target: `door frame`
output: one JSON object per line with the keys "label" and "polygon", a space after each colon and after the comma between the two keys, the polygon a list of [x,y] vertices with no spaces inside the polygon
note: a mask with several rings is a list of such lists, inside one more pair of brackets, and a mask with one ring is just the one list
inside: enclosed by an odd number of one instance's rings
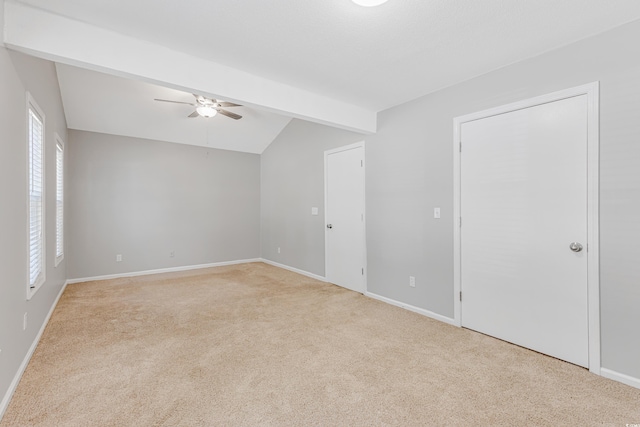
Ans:
{"label": "door frame", "polygon": [[587,95],[587,249],[588,347],[588,365],[591,372],[600,375],[601,364],[600,343],[600,284],[599,261],[599,81],[508,104],[454,118],[453,156],[454,160],[454,207],[453,211],[454,241],[454,324],[461,327],[461,204],[461,127],[465,123],[582,95]]}
{"label": "door frame", "polygon": [[328,215],[328,155],[359,148],[363,148],[363,178],[362,182],[363,188],[363,238],[362,242],[363,266],[363,286],[362,293],[366,295],[367,289],[367,273],[366,228],[366,152],[365,141],[362,141],[324,151],[324,220],[323,224],[325,236],[324,242],[325,250],[325,280],[329,281],[328,270],[328,230],[326,227]]}

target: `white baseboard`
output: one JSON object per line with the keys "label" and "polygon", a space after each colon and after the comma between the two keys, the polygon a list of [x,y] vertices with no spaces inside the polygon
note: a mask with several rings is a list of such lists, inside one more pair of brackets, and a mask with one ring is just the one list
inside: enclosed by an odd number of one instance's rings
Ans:
{"label": "white baseboard", "polygon": [[365,292],[365,296],[399,307],[431,318],[451,325],[456,326],[454,319],[417,307],[404,303],[382,296],[369,292]]}
{"label": "white baseboard", "polygon": [[606,368],[601,368],[600,373],[603,377],[617,381],[639,389],[640,389],[640,379],[623,374],[617,372]]}
{"label": "white baseboard", "polygon": [[282,264],[269,260],[265,259],[261,259],[260,261],[267,264],[284,269],[303,275],[320,281],[326,282],[326,278],[322,276],[318,275],[302,270]]}
{"label": "white baseboard", "polygon": [[15,392],[22,377],[30,361],[54,311],[69,282],[67,280],[62,287],[50,309],[40,329],[22,362],[12,381],[8,390],[0,403],[0,419],[1,421],[8,407],[12,397]]}
{"label": "white baseboard", "polygon": [[262,262],[263,260],[259,258],[251,259],[229,261],[205,264],[174,267],[153,270],[139,271],[106,275],[73,279],[68,280],[68,283],[71,284],[92,281],[106,280],[127,277],[133,277],[147,275],[193,270],[231,265],[242,264],[254,262]]}

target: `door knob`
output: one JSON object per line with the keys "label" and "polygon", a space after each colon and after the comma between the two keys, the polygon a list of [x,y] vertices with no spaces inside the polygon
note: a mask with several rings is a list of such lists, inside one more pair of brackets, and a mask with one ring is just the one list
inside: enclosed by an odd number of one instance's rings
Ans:
{"label": "door knob", "polygon": [[333,225],[332,227],[332,224],[327,224],[327,228],[330,229],[332,229]]}
{"label": "door knob", "polygon": [[569,247],[574,252],[581,252],[583,248],[583,247],[580,243],[576,242],[572,242]]}

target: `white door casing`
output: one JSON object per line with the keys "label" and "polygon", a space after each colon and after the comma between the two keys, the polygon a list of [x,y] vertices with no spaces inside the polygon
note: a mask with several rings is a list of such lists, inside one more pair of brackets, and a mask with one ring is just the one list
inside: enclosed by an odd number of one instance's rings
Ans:
{"label": "white door casing", "polygon": [[[454,119],[454,189],[454,311],[456,324],[480,331],[586,367],[598,374],[600,369],[598,239],[598,83],[594,83]],[[569,244],[574,241],[582,243],[585,249],[577,254],[569,249]]]}
{"label": "white door casing", "polygon": [[362,293],[366,291],[365,266],[366,261],[365,248],[365,219],[364,142],[325,151],[325,250],[326,278],[328,282]]}

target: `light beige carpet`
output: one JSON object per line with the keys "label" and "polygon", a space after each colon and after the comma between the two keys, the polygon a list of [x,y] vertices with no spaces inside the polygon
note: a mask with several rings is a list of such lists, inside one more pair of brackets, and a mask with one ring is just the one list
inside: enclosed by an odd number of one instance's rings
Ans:
{"label": "light beige carpet", "polygon": [[586,370],[468,330],[456,328],[343,289],[261,263],[257,263],[186,272],[68,285],[0,426],[368,426],[391,425],[418,426],[580,426],[640,424],[640,390],[593,375]]}

